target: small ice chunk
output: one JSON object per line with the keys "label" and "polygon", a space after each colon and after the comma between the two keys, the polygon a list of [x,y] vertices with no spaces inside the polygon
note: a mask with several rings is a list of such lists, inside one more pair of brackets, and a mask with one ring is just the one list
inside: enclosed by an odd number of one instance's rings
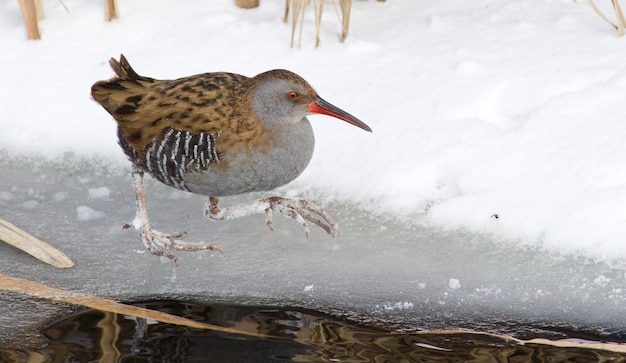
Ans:
{"label": "small ice chunk", "polygon": [[111,192],[109,188],[105,186],[101,187],[95,188],[90,188],[88,191],[89,198],[94,199],[98,199],[105,198],[109,196]]}
{"label": "small ice chunk", "polygon": [[382,306],[384,310],[388,311],[392,311],[405,310],[410,309],[414,307],[413,303],[409,301],[405,301],[403,302],[391,303],[387,303]]}
{"label": "small ice chunk", "polygon": [[26,209],[35,209],[38,205],[39,203],[35,200],[29,200],[23,203],[22,202],[22,207]]}
{"label": "small ice chunk", "polygon": [[304,291],[307,292],[312,291],[314,288],[314,284],[310,284],[312,285],[307,285],[304,287]]}
{"label": "small ice chunk", "polygon": [[596,278],[595,278],[593,282],[597,285],[603,287],[607,286],[611,279],[603,275],[601,275]]}
{"label": "small ice chunk", "polygon": [[61,192],[61,191],[52,195],[52,199],[57,202],[60,202],[66,199],[68,194],[66,193],[68,192]]}
{"label": "small ice chunk", "polygon": [[0,200],[9,201],[10,201],[14,198],[13,197],[12,193],[4,191],[2,192],[0,192]]}
{"label": "small ice chunk", "polygon": [[450,278],[448,285],[449,288],[455,290],[461,287],[460,281],[459,280],[454,278]]}
{"label": "small ice chunk", "polygon": [[83,221],[87,221],[96,220],[104,217],[106,213],[99,211],[98,211],[86,206],[81,206],[77,207],[77,212],[78,220]]}

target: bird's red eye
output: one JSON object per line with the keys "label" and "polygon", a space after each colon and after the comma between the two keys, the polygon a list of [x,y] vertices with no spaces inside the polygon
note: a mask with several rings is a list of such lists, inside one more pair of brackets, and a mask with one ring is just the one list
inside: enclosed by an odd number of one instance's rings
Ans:
{"label": "bird's red eye", "polygon": [[288,97],[291,99],[296,99],[298,97],[298,93],[294,91],[289,91],[288,93]]}

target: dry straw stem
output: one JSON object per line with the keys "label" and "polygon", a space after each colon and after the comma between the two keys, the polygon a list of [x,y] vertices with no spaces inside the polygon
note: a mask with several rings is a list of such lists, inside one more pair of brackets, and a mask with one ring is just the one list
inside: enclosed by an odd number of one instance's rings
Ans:
{"label": "dry straw stem", "polygon": [[343,40],[344,42],[348,35],[349,24],[350,20],[350,13],[352,4],[352,0],[340,0],[341,11],[342,17],[341,16],[342,28],[342,42]]}
{"label": "dry straw stem", "polygon": [[48,286],[31,281],[7,276],[0,273],[0,290],[26,295],[36,298],[82,306],[102,311],[158,321],[164,323],[188,327],[198,329],[210,330],[256,337],[265,338],[277,338],[272,336],[209,324],[204,323],[158,311],[128,305],[112,300],[90,295],[65,290]]}
{"label": "dry straw stem", "polygon": [[118,17],[118,13],[117,9],[116,0],[105,0],[105,16],[107,21],[111,21],[113,19]]}
{"label": "dry straw stem", "polygon": [[42,241],[31,235],[5,220],[0,219],[0,240],[4,241],[9,244],[21,250],[46,263],[58,268],[66,268],[73,267],[74,263],[67,255],[53,247],[47,243]]}
{"label": "dry straw stem", "polygon": [[[284,22],[287,23],[290,10],[292,11],[292,23],[291,46],[293,49],[296,30],[298,22],[300,22],[300,30],[298,43],[298,47],[301,46],[304,12],[306,7],[310,5],[311,0],[286,0],[284,16]],[[342,41],[346,40],[348,34],[351,4],[352,6],[352,0],[340,0],[340,10],[338,8],[335,0],[333,0],[333,5],[341,23],[342,29]],[[318,47],[320,43],[320,34],[322,14],[323,14],[324,0],[314,0],[313,6],[315,11],[316,41],[315,46]]]}
{"label": "dry straw stem", "polygon": [[260,0],[236,0],[236,5],[241,8],[246,8],[246,9],[258,7],[260,4]]}
{"label": "dry straw stem", "polygon": [[592,0],[588,0],[589,3],[594,11],[603,19],[617,29],[619,37],[624,35],[624,30],[626,23],[621,7],[618,0],[611,0],[616,14],[616,20],[617,24],[615,24],[605,16],[595,4]]}
{"label": "dry straw stem", "polygon": [[[40,32],[38,26],[38,21],[39,17],[43,17],[43,12],[41,7],[41,2],[36,2],[33,0],[19,0],[20,7],[24,20],[27,30],[27,35],[28,39],[33,40],[37,40],[41,38]],[[40,11],[37,10],[37,4],[40,4]]]}
{"label": "dry straw stem", "polygon": [[[608,343],[587,343],[565,339],[563,340],[552,340],[541,338],[537,338],[526,340],[515,338],[511,336],[501,335],[484,332],[476,332],[457,330],[440,330],[438,331],[424,331],[411,333],[417,335],[456,335],[460,334],[481,335],[514,342],[521,344],[535,344],[552,346],[562,348],[569,348],[590,349],[607,351],[621,353],[626,353],[626,344]],[[405,333],[397,333],[401,335]]]}
{"label": "dry straw stem", "polygon": [[292,17],[292,27],[291,42],[291,46],[293,49],[296,28],[298,22],[298,18],[301,13],[300,26],[300,33],[299,37],[298,46],[299,48],[301,45],[302,31],[303,26],[304,10],[305,5],[303,0],[287,0],[286,11],[286,16],[288,16],[290,5],[290,1],[293,8]]}
{"label": "dry straw stem", "polygon": [[316,29],[316,41],[315,45],[316,49],[319,46],[320,42],[320,35],[321,21],[323,10],[324,0],[314,0],[315,19]]}

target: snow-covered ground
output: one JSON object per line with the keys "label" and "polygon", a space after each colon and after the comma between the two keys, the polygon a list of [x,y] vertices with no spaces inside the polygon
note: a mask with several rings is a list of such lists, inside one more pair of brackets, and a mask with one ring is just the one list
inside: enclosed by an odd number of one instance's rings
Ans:
{"label": "snow-covered ground", "polygon": [[[123,53],[140,74],[157,78],[175,78],[209,71],[231,71],[251,76],[271,68],[286,68],[303,75],[325,99],[360,118],[374,129],[371,134],[325,116],[311,116],[317,142],[314,158],[303,175],[279,193],[310,198],[343,211],[337,218],[349,228],[337,242],[343,260],[352,258],[346,249],[377,255],[372,263],[334,282],[342,288],[325,288],[326,279],[297,274],[297,265],[291,270],[304,294],[336,300],[343,290],[351,299],[349,279],[367,275],[385,276],[374,263],[385,260],[404,279],[403,271],[416,272],[414,264],[453,270],[456,263],[484,277],[499,275],[490,262],[516,265],[517,272],[504,273],[508,288],[518,291],[500,305],[522,308],[525,303],[520,297],[554,292],[553,300],[540,300],[549,305],[566,299],[570,305],[595,302],[596,290],[604,287],[602,298],[620,316],[626,251],[626,40],[595,14],[587,2],[566,0],[464,1],[419,0],[353,1],[349,39],[339,43],[340,26],[329,0],[326,4],[319,49],[314,48],[314,24],[312,8],[306,14],[301,49],[290,49],[290,26],[282,22],[284,0],[263,0],[257,9],[241,10],[231,1],[163,1],[118,0],[120,18],[106,23],[102,1],[46,0],[41,41],[28,41],[16,0],[0,2],[0,101],[0,156],[10,161],[25,156],[57,162],[71,159],[79,170],[82,162],[101,163],[103,170],[126,172],[129,166],[117,144],[114,121],[89,95],[91,83],[113,76],[106,61]],[[78,224],[108,218],[121,224],[132,215],[132,201],[127,200],[128,209],[105,212],[101,203],[130,185],[104,185],[91,178],[90,190],[74,216]],[[450,297],[472,285],[472,291],[459,300],[497,301],[502,285],[470,282],[457,271],[437,276],[441,294]],[[0,217],[11,220],[13,208],[28,208],[28,191],[21,195],[11,170],[0,170]],[[373,290],[365,297],[382,311],[410,310],[419,305],[412,296],[385,302],[386,289]],[[428,291],[432,286],[428,269],[419,269],[423,275],[405,281],[416,291]],[[321,254],[292,255],[293,260],[333,269],[320,261],[328,251],[321,247]],[[549,288],[515,280],[515,274],[530,274],[537,285],[542,277],[537,271],[551,272]],[[71,191],[56,190],[38,200],[70,203],[74,197]],[[355,242],[348,233],[377,232]],[[415,236],[436,234],[437,245]],[[189,228],[202,224],[199,201],[196,218]],[[263,234],[262,216],[255,227]],[[472,240],[489,240],[477,248]],[[284,248],[264,245],[263,251]],[[443,256],[427,252],[447,250]],[[459,240],[446,245],[446,237]]]}
{"label": "snow-covered ground", "polygon": [[283,67],[296,71],[310,81],[324,97],[366,121],[374,130],[372,135],[323,116],[312,117],[318,141],[314,160],[304,175],[292,186],[297,190],[317,189],[332,199],[355,201],[371,212],[410,218],[442,228],[461,228],[519,239],[526,243],[607,258],[626,257],[626,101],[626,47],[623,40],[582,1],[473,1],[469,2],[427,1],[354,1],[350,36],[345,43],[338,42],[339,24],[331,5],[327,4],[322,30],[322,47],[314,49],[312,9],[306,15],[302,49],[289,49],[290,27],[281,22],[283,1],[265,0],[257,10],[240,10],[230,1],[213,2],[119,1],[120,18],[110,23],[103,21],[103,4],[95,2],[45,0],[46,19],[41,22],[42,41],[27,41],[17,2],[3,2],[0,9],[1,87],[0,145],[12,155],[39,154],[55,159],[67,152],[125,162],[116,143],[113,120],[88,96],[91,83],[112,76],[106,60],[123,52],[140,73],[159,78],[173,78],[209,71],[227,70],[252,76],[264,70]]}

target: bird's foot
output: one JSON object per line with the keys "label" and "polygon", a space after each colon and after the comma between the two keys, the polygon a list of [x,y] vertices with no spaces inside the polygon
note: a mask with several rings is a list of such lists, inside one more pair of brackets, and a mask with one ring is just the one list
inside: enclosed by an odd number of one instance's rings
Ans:
{"label": "bird's foot", "polygon": [[[186,232],[166,233],[151,229],[145,228],[139,228],[139,233],[145,246],[152,254],[165,257],[171,260],[178,266],[179,264],[179,258],[173,253],[167,250],[195,252],[196,251],[209,250],[216,251],[223,254],[223,251],[218,247],[208,243],[198,244],[191,243],[178,239],[187,233]],[[123,228],[127,230],[130,226],[127,223]]]}
{"label": "bird's foot", "polygon": [[320,207],[306,200],[300,199],[292,199],[280,197],[273,197],[261,199],[247,204],[242,204],[223,209],[221,209],[217,206],[218,198],[211,197],[204,210],[205,215],[212,220],[224,220],[237,218],[257,213],[266,213],[266,223],[269,229],[273,230],[272,216],[274,212],[280,213],[288,218],[296,220],[304,230],[307,238],[310,230],[308,222],[311,222],[324,230],[333,237],[339,236],[339,226],[330,215]]}
{"label": "bird's foot", "polygon": [[279,197],[271,197],[265,199],[270,206],[265,210],[266,216],[266,222],[269,229],[273,231],[272,217],[274,211],[278,212],[289,218],[296,220],[304,230],[307,238],[309,234],[309,226],[307,221],[311,222],[324,230],[333,237],[338,236],[339,232],[338,225],[331,216],[320,207],[306,200],[300,199],[291,199]]}

